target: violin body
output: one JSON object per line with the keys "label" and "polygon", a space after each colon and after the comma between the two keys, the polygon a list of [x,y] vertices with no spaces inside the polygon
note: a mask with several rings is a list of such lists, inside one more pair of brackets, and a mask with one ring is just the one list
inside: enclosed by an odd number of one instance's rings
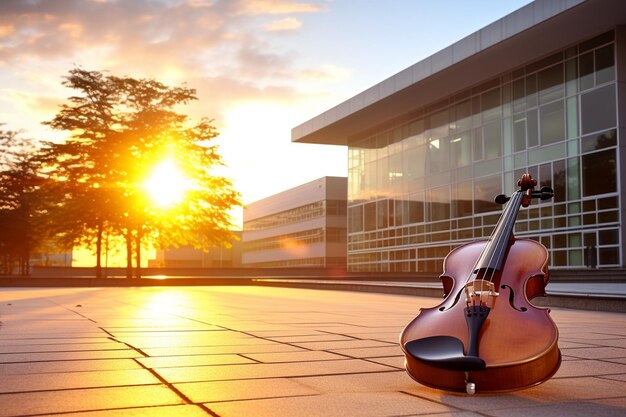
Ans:
{"label": "violin body", "polygon": [[[427,386],[452,391],[466,391],[471,394],[477,389],[482,392],[507,391],[526,388],[546,381],[559,369],[561,356],[558,346],[558,329],[549,315],[549,309],[534,306],[529,301],[538,296],[545,296],[545,287],[548,281],[548,251],[540,243],[527,239],[516,239],[511,236],[502,247],[502,260],[498,267],[481,270],[479,260],[491,242],[487,240],[479,240],[459,246],[448,254],[444,261],[444,270],[441,276],[444,289],[444,300],[438,306],[421,310],[419,314],[401,333],[400,342],[406,358],[406,370],[413,379]],[[474,298],[467,292],[468,278],[482,275],[488,275],[489,281],[477,280],[478,290],[474,290]],[[485,290],[483,282],[493,287],[489,291]]]}
{"label": "violin body", "polygon": [[[529,387],[547,380],[558,370],[561,358],[557,343],[558,339],[558,330],[549,315],[549,309],[535,307],[529,301],[536,296],[545,295],[545,285],[548,279],[547,264],[548,258],[546,248],[533,240],[515,239],[510,246],[504,268],[498,272],[495,281],[500,293],[479,333],[478,353],[486,363],[486,369],[472,373],[472,380],[482,392],[507,391]],[[467,345],[468,333],[463,310],[465,306],[461,298],[454,304],[456,296],[463,291],[463,281],[457,277],[466,277],[485,245],[486,241],[477,241],[458,247],[447,256],[444,262],[444,273],[441,277],[447,296],[439,306],[423,310],[401,333],[401,345],[405,346],[408,341],[436,335],[452,335]],[[466,377],[464,372],[433,367],[407,355],[406,365],[408,373],[417,381],[427,386],[454,391],[466,391]],[[514,288],[522,288],[521,293],[515,293]]]}

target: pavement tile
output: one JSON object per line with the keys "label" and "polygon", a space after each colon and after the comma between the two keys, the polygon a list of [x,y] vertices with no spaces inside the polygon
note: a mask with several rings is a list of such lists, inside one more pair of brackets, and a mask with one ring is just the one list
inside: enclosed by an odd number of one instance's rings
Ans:
{"label": "pavement tile", "polygon": [[289,343],[315,342],[334,341],[349,341],[355,339],[350,337],[335,334],[331,334],[325,333],[327,334],[306,335],[296,336],[278,336],[270,337],[269,339],[282,342]]}
{"label": "pavement tile", "polygon": [[355,358],[374,358],[378,357],[399,356],[404,356],[402,350],[398,344],[393,346],[388,344],[386,346],[378,347],[359,348],[343,349],[329,349],[329,351],[343,355]]}
{"label": "pavement tile", "polygon": [[168,381],[173,383],[203,381],[226,380],[261,378],[298,377],[296,376],[342,374],[392,371],[393,369],[386,366],[359,360],[345,359],[347,360],[324,361],[315,362],[315,366],[305,363],[255,364],[231,366],[213,366],[170,368],[155,368],[157,372]]}
{"label": "pavement tile", "polygon": [[225,354],[221,355],[218,354],[214,355],[203,355],[181,356],[171,356],[157,357],[137,358],[138,361],[148,368],[180,367],[191,366],[225,365],[231,365],[251,363],[256,363],[256,361],[234,354]]}
{"label": "pavement tile", "polygon": [[329,350],[331,349],[335,351],[341,349],[354,349],[376,347],[391,347],[391,343],[382,342],[371,340],[363,340],[351,339],[353,340],[341,341],[313,342],[293,343],[294,345],[313,350]]}
{"label": "pavement tile", "polygon": [[452,411],[450,412],[438,413],[416,414],[412,414],[408,415],[404,414],[392,417],[484,417],[484,415],[476,413],[463,411]]}
{"label": "pavement tile", "polygon": [[134,359],[95,359],[91,360],[82,360],[60,361],[42,362],[12,363],[0,364],[0,375],[22,375],[35,374],[96,371],[123,370],[141,369],[141,367]]}
{"label": "pavement tile", "polygon": [[150,356],[169,356],[192,355],[230,354],[239,354],[274,352],[300,352],[306,350],[298,347],[280,343],[274,343],[262,340],[259,344],[220,346],[177,347],[147,348],[141,350]]}
{"label": "pavement tile", "polygon": [[174,334],[178,332],[200,332],[221,331],[225,330],[221,327],[203,323],[191,323],[187,322],[182,325],[172,326],[117,326],[105,325],[107,331],[114,335],[125,335],[129,333],[136,335],[140,335],[143,333],[169,332]]}
{"label": "pavement tile", "polygon": [[91,359],[130,358],[141,357],[142,355],[134,350],[130,349],[119,349],[115,350],[94,350],[70,352],[55,352],[33,353],[7,353],[0,355],[0,364],[5,363],[48,361],[57,361],[78,360]]}
{"label": "pavement tile", "polygon": [[345,359],[346,358],[329,352],[317,351],[303,351],[301,352],[266,353],[258,353],[246,354],[245,356],[261,363],[273,363],[296,362],[310,362],[314,361],[337,360]]}
{"label": "pavement tile", "polygon": [[50,373],[46,374],[16,375],[3,375],[0,379],[0,393],[11,393],[84,388],[160,384],[160,381],[156,377],[146,370],[142,369],[134,370],[118,370],[83,372]]}
{"label": "pavement tile", "polygon": [[392,357],[380,357],[368,358],[368,361],[378,363],[397,368],[398,369],[405,370],[405,356],[394,356]]}
{"label": "pavement tile", "polygon": [[175,384],[175,387],[195,403],[201,403],[231,401],[271,398],[287,397],[319,394],[314,389],[290,380],[282,378],[275,378],[271,379],[259,379],[228,381],[221,381],[199,382]]}
{"label": "pavement tile", "polygon": [[209,414],[197,405],[173,405],[173,406],[130,408],[111,410],[84,412],[59,414],[39,416],[37,417],[205,417]]}
{"label": "pavement tile", "polygon": [[449,407],[401,393],[391,392],[389,393],[380,393],[375,396],[367,393],[330,394],[270,399],[213,403],[209,404],[210,408],[221,417],[238,417],[242,416],[269,417],[285,416],[294,417],[317,417],[340,416],[363,417],[380,417],[404,415],[408,415],[412,412],[429,413],[443,413],[449,411]]}
{"label": "pavement tile", "polygon": [[586,376],[594,376],[618,374],[626,374],[626,365],[622,365],[598,360],[571,360],[569,361],[563,361],[559,369],[553,378]]}
{"label": "pavement tile", "polygon": [[601,400],[595,401],[586,401],[541,405],[512,409],[495,410],[489,412],[489,416],[500,417],[526,417],[530,416],[537,417],[588,417],[592,416],[613,417],[623,417],[626,406],[626,401]]}
{"label": "pavement tile", "polygon": [[53,413],[63,413],[79,411],[102,410],[132,407],[141,407],[176,404],[182,404],[182,399],[172,391],[163,386],[137,386],[133,387],[118,387],[53,391],[29,393],[7,394],[0,394],[0,417]]}
{"label": "pavement tile", "polygon": [[626,337],[619,337],[621,338],[605,339],[598,339],[591,341],[585,342],[592,346],[596,346],[613,347],[626,349]]}
{"label": "pavement tile", "polygon": [[621,358],[626,358],[626,349],[615,348],[611,347],[598,347],[596,348],[589,348],[567,349],[562,349],[562,353],[567,356],[585,359],[598,359]]}
{"label": "pavement tile", "polygon": [[84,337],[62,338],[8,338],[8,337],[0,339],[0,346],[3,347],[15,346],[49,345],[63,345],[84,344],[89,345],[99,343],[111,342],[110,337],[106,335],[102,337]]}
{"label": "pavement tile", "polygon": [[131,330],[124,332],[117,332],[116,337],[125,339],[126,340],[132,340],[135,338],[151,340],[159,340],[161,339],[170,341],[172,340],[195,341],[196,339],[200,340],[223,339],[227,337],[235,335],[244,338],[250,337],[242,333],[222,329],[216,330],[210,330],[200,329],[194,330],[182,329],[178,331],[169,331],[158,329],[139,331]]}
{"label": "pavement tile", "polygon": [[255,336],[263,338],[269,338],[273,339],[278,337],[301,336],[309,336],[324,335],[329,333],[323,332],[319,332],[314,329],[286,329],[282,329],[257,331],[249,333]]}
{"label": "pavement tile", "polygon": [[182,335],[177,337],[164,336],[144,337],[130,337],[118,336],[117,339],[123,342],[138,348],[143,349],[165,347],[169,348],[184,347],[207,346],[249,345],[268,343],[262,339],[248,336],[241,336],[237,334],[221,334],[223,335],[207,337],[209,336],[199,335],[192,337]]}
{"label": "pavement tile", "polygon": [[61,335],[82,334],[86,332],[92,332],[97,328],[96,324],[89,322],[85,324],[83,318],[83,322],[55,320],[25,321],[20,321],[4,322],[3,327],[3,333],[10,334],[19,334],[28,335],[37,334],[43,337],[61,337]]}
{"label": "pavement tile", "polygon": [[82,331],[68,332],[67,329],[60,330],[48,333],[39,331],[31,332],[25,330],[24,328],[16,327],[13,332],[9,332],[7,328],[7,317],[0,313],[3,318],[3,325],[2,327],[3,339],[10,340],[22,340],[26,339],[29,340],[38,339],[42,340],[57,339],[61,339],[72,340],[84,338],[95,338],[108,337],[109,335],[99,329],[89,329],[89,331]]}
{"label": "pavement tile", "polygon": [[596,347],[598,346],[590,342],[585,342],[585,343],[569,341],[559,338],[558,343],[559,348],[561,349],[578,348],[583,348]]}
{"label": "pavement tile", "polygon": [[[470,397],[460,394],[441,394],[425,390],[420,395],[463,409],[473,411],[486,411],[511,408],[524,407],[557,403],[566,403],[601,399],[626,397],[626,383],[606,380],[601,378],[585,377],[578,378],[563,378],[551,379],[540,385],[527,389],[504,394],[489,394],[475,395]],[[478,392],[481,387],[477,387]]]}
{"label": "pavement tile", "polygon": [[601,378],[606,379],[618,381],[622,381],[626,382],[626,373],[621,373],[623,374],[609,375],[605,375],[601,376]]}
{"label": "pavement tile", "polygon": [[344,375],[336,375],[314,376],[291,378],[301,384],[312,388],[319,392],[327,394],[340,393],[370,392],[372,393],[381,392],[410,391],[417,383],[411,379],[405,371],[396,370],[395,372],[375,373],[367,373]]}
{"label": "pavement tile", "polygon": [[65,352],[78,351],[101,350],[114,350],[125,349],[126,346],[118,342],[109,341],[109,342],[94,343],[88,344],[79,343],[67,344],[28,344],[4,346],[0,346],[0,354],[11,353],[27,353],[50,352]]}

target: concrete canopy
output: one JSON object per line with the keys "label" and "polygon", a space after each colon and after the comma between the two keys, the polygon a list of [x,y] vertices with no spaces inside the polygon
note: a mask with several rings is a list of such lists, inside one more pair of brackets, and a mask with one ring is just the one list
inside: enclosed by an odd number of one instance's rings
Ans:
{"label": "concrete canopy", "polygon": [[350,145],[372,131],[381,129],[410,115],[423,107],[454,95],[460,91],[481,84],[503,73],[550,55],[556,51],[614,28],[626,21],[626,3],[622,0],[538,0],[531,3],[381,82],[340,104],[292,129],[292,142],[343,145]]}

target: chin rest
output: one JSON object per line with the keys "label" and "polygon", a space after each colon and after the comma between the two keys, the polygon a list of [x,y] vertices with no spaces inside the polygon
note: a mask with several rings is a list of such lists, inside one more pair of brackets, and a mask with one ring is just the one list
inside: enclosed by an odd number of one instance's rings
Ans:
{"label": "chin rest", "polygon": [[483,359],[477,356],[466,356],[464,353],[464,347],[462,342],[457,338],[450,336],[433,336],[407,342],[404,347],[406,352],[416,359],[434,367],[457,371],[472,371],[485,369],[486,364]]}

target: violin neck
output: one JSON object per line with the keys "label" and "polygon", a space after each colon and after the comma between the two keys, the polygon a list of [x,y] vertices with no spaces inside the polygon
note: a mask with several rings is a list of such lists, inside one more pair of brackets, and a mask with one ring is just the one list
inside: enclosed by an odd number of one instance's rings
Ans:
{"label": "violin neck", "polygon": [[499,270],[502,266],[508,245],[511,238],[518,212],[525,192],[517,191],[511,197],[507,203],[501,216],[495,228],[477,262],[474,272],[477,273],[482,270]]}

